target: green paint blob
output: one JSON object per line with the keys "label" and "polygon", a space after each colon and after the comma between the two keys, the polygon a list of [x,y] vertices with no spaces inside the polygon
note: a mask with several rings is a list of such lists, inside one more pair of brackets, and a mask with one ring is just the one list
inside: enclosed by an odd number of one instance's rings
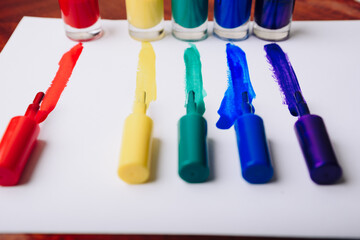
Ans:
{"label": "green paint blob", "polygon": [[203,83],[202,79],[200,55],[195,45],[190,43],[190,47],[185,50],[184,55],[184,59],[186,67],[186,90],[185,88],[186,96],[186,101],[185,105],[188,113],[192,113],[196,112],[203,115],[205,111],[204,97],[206,96],[206,92],[203,88]]}
{"label": "green paint blob", "polygon": [[176,23],[185,28],[196,28],[202,25],[207,20],[208,14],[208,0],[172,0],[172,15],[175,22]]}

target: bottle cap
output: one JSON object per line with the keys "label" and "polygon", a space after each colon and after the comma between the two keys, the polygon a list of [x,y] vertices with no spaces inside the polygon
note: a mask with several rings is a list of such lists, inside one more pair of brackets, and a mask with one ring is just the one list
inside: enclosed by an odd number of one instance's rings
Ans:
{"label": "bottle cap", "polygon": [[24,116],[18,116],[11,119],[0,143],[0,185],[5,186],[13,186],[17,184],[30,155],[36,143],[40,130],[40,128],[36,119],[36,115],[40,107],[40,103],[44,96],[43,92],[36,93],[36,95],[32,103],[28,107]]}
{"label": "bottle cap", "polygon": [[242,175],[245,180],[250,183],[256,184],[267,183],[273,176],[273,167],[272,167],[269,153],[263,120],[258,116],[254,114],[244,114],[235,121],[235,130],[236,134],[241,166]]}
{"label": "bottle cap", "polygon": [[308,167],[311,179],[318,184],[333,184],[341,178],[342,174],[342,170],[338,162],[333,149],[323,120],[320,116],[309,114],[300,117],[295,124],[295,131]]}
{"label": "bottle cap", "polygon": [[143,113],[132,113],[125,120],[120,159],[118,170],[118,175],[121,179],[127,183],[132,184],[138,184],[143,183],[147,181],[150,175],[150,151],[151,143],[152,127],[153,123],[150,117],[147,116]]}
{"label": "bottle cap", "polygon": [[34,119],[26,116],[18,116],[11,119],[7,128],[0,143],[0,185],[5,186],[13,186],[17,184],[30,155],[36,143],[36,141],[40,131],[40,127]]}
{"label": "bottle cap", "polygon": [[185,181],[189,183],[199,183],[204,182],[208,179],[209,175],[209,170],[207,148],[207,123],[205,119],[199,114],[194,112],[186,115],[181,118],[178,123],[178,142],[179,140],[178,164],[179,168],[178,169],[179,176]]}

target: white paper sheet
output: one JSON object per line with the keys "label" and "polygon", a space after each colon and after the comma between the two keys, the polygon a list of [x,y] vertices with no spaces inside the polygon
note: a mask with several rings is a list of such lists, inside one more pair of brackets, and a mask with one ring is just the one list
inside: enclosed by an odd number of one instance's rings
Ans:
{"label": "white paper sheet", "polygon": [[[224,42],[212,36],[197,44],[202,59],[204,86],[208,94],[205,100],[212,176],[209,182],[201,184],[187,184],[177,176],[177,121],[184,113],[184,70],[183,53],[188,44],[177,40],[168,33],[164,39],[153,43],[157,59],[158,100],[150,105],[148,113],[154,121],[153,174],[151,183],[134,186],[127,185],[116,176],[124,120],[132,109],[138,54],[142,44],[128,37],[126,21],[103,20],[105,35],[97,41],[84,43],[84,49],[71,78],[56,108],[41,126],[40,141],[32,156],[19,186],[13,187],[0,187],[0,232],[59,233],[217,234],[226,235],[360,237],[360,149],[359,144],[360,90],[360,21],[326,22],[293,22],[291,39],[279,43],[288,54],[296,72],[305,97],[312,112],[323,117],[344,173],[344,181],[332,186],[318,186],[311,181],[293,128],[296,118],[291,116],[282,101],[278,87],[272,78],[263,48],[267,42],[252,37],[236,44],[246,51],[251,78],[257,97],[253,102],[257,113],[264,121],[275,171],[275,180],[265,185],[249,185],[241,176],[234,130],[218,130],[215,125],[218,118],[217,111],[227,85],[227,68]],[[62,20],[24,17],[0,55],[0,135],[4,131],[11,117],[23,114],[37,91],[46,91],[55,74],[62,54],[76,44],[65,37]]]}

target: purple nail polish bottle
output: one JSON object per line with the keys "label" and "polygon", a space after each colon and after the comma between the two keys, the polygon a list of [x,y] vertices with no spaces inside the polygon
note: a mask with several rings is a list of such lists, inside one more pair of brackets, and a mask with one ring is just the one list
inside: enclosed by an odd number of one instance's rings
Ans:
{"label": "purple nail polish bottle", "polygon": [[279,41],[287,39],[289,36],[292,17],[293,12],[295,4],[295,0],[256,0],[255,6],[254,23],[254,34],[259,38],[266,40],[275,41]]}

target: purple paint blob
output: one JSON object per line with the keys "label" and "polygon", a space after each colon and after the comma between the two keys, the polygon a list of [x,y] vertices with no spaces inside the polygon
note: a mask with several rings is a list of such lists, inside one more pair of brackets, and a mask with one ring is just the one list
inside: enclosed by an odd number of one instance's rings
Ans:
{"label": "purple paint blob", "polygon": [[[289,110],[292,115],[296,116],[300,115],[298,109],[298,104],[295,95],[297,92],[302,95],[300,87],[295,73],[287,55],[282,50],[279,45],[274,43],[263,46],[267,54],[266,56],[268,60],[271,65],[274,76],[279,86],[283,96],[283,103],[288,105]],[[306,104],[305,100],[302,99],[303,103]]]}
{"label": "purple paint blob", "polygon": [[[231,127],[234,123],[236,119],[243,115],[246,110],[246,106],[250,106],[252,113],[254,110],[253,106],[251,105],[252,101],[256,96],[250,81],[249,72],[245,53],[242,49],[235,45],[228,43],[226,49],[227,55],[228,69],[229,67],[228,76],[228,88],[225,93],[220,107],[218,111],[220,118],[217,123],[216,126],[221,129],[227,129]],[[245,94],[246,97],[244,99],[244,92]]]}

